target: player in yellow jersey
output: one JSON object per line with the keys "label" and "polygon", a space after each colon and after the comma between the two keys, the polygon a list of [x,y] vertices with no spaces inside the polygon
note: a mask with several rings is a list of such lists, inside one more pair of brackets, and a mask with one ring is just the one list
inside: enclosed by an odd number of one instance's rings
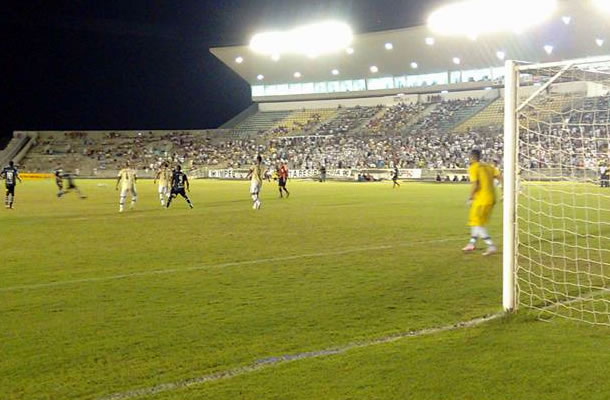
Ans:
{"label": "player in yellow jersey", "polygon": [[251,168],[246,178],[246,179],[250,179],[250,192],[253,202],[253,206],[252,208],[257,210],[260,209],[262,203],[261,202],[259,197],[262,186],[263,180],[263,175],[262,156],[257,156],[255,164]]}
{"label": "player in yellow jersey", "polygon": [[170,170],[168,162],[164,162],[161,167],[157,172],[153,183],[156,184],[158,180],[158,191],[161,205],[163,208],[166,204],[170,196],[170,188],[172,177],[172,171]]}
{"label": "player in yellow jersey", "polygon": [[130,167],[129,162],[126,162],[125,167],[119,172],[116,186],[116,190],[119,190],[119,185],[121,186],[120,197],[120,203],[119,212],[123,212],[125,205],[125,200],[128,193],[131,195],[131,208],[134,208],[137,200],[136,181],[137,181],[136,170]]}
{"label": "player in yellow jersey", "polygon": [[469,175],[472,187],[469,199],[470,207],[468,224],[471,228],[471,238],[468,244],[462,251],[471,252],[475,250],[477,241],[480,237],[487,245],[488,249],[482,254],[486,256],[496,253],[497,250],[485,227],[491,215],[496,199],[494,180],[499,177],[499,171],[491,165],[481,162],[481,151],[476,149],[470,153],[470,162]]}

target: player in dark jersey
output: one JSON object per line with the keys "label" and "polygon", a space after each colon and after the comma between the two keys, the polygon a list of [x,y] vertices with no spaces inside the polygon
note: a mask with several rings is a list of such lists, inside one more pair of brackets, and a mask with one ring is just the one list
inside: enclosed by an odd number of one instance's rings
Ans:
{"label": "player in dark jersey", "polygon": [[185,199],[191,209],[193,208],[193,204],[187,195],[185,189],[190,192],[190,185],[187,176],[181,171],[181,167],[178,165],[173,172],[171,182],[171,193],[167,203],[166,207],[169,208],[171,203],[174,198],[180,195]]}
{"label": "player in dark jersey", "polygon": [[397,167],[395,166],[393,170],[392,177],[393,185],[393,189],[397,187],[400,187],[400,183],[398,182],[399,176],[399,171]]}
{"label": "player in dark jersey", "polygon": [[320,174],[319,182],[326,182],[327,172],[326,166],[325,165],[321,165],[319,170]]}
{"label": "player in dark jersey", "polygon": [[60,166],[54,171],[55,181],[56,185],[58,189],[57,198],[61,197],[64,193],[63,188],[64,188],[63,183],[63,175],[64,175],[63,171]]}
{"label": "player in dark jersey", "polygon": [[8,166],[3,169],[0,173],[0,178],[3,178],[5,180],[6,194],[5,201],[5,205],[7,209],[12,209],[14,201],[15,193],[15,188],[17,181],[22,182],[19,176],[18,171],[15,167],[13,161],[10,161]]}
{"label": "player in dark jersey", "polygon": [[[78,194],[81,199],[86,199],[86,197],[80,190],[76,185],[74,179],[74,175],[70,173],[64,173],[62,171],[60,176],[62,181],[60,191],[57,196],[60,197],[74,190]],[[65,191],[63,189],[63,179],[67,180],[67,187]],[[56,182],[58,178],[56,170]]]}
{"label": "player in dark jersey", "polygon": [[279,189],[280,197],[283,198],[283,192],[287,193],[285,194],[287,199],[290,195],[289,191],[286,189],[286,185],[288,180],[288,170],[285,164],[281,164],[281,165],[277,172],[278,178],[278,185]]}

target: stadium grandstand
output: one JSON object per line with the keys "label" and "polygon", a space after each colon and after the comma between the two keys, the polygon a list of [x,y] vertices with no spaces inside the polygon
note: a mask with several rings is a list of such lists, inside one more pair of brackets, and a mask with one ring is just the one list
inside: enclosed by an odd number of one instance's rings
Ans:
{"label": "stadium grandstand", "polygon": [[[607,54],[609,42],[603,40],[608,35],[607,17],[592,15],[590,8],[577,2],[562,1],[557,15],[570,17],[555,18],[533,28],[527,35],[500,33],[479,38],[449,37],[435,34],[426,26],[355,35],[348,48],[341,52],[320,56],[259,54],[247,45],[215,48],[209,50],[251,86],[253,105],[217,129],[197,131],[15,132],[13,139],[1,154],[3,164],[12,159],[28,172],[50,172],[59,163],[86,176],[106,177],[115,175],[121,161],[127,158],[147,177],[165,160],[186,164],[193,175],[201,177],[211,176],[211,170],[240,169],[260,153],[267,164],[286,162],[294,172],[316,170],[322,165],[335,169],[383,169],[392,168],[428,170],[416,175],[433,179],[441,170],[462,169],[468,165],[468,148],[481,145],[486,158],[502,161],[502,133],[504,105],[504,59],[512,59],[545,62]],[[571,112],[579,106],[555,96],[546,107],[542,120],[569,113],[570,122],[580,119],[601,124],[594,132],[607,128],[608,90],[592,84],[572,80],[553,85],[552,91],[583,94],[582,113]],[[545,82],[545,78],[522,74],[522,96],[529,95]],[[603,152],[609,145],[597,142],[595,152]]]}

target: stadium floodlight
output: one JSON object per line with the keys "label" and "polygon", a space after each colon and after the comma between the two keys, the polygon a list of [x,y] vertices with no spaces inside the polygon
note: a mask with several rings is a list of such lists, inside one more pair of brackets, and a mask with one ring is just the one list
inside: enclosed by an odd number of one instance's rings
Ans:
{"label": "stadium floodlight", "polygon": [[602,47],[604,43],[604,39],[599,38],[595,41],[597,45],[597,46]]}
{"label": "stadium floodlight", "polygon": [[498,51],[497,50],[496,55],[498,59],[503,61],[504,59],[505,61],[506,53],[503,51]]}
{"label": "stadium floodlight", "polygon": [[411,62],[411,64],[410,65],[412,69],[416,69],[418,68],[418,64],[415,62]]}
{"label": "stadium floodlight", "polygon": [[392,43],[388,42],[387,44],[386,42],[384,46],[386,50],[392,50],[394,48]]}
{"label": "stadium floodlight", "polygon": [[309,56],[315,56],[333,53],[347,48],[351,43],[353,39],[353,34],[351,28],[345,23],[333,21],[322,22],[301,26],[288,31],[280,31],[261,33],[254,35],[250,42],[250,49],[255,52],[260,54],[271,55],[295,54]]}
{"label": "stadium floodlight", "polygon": [[370,68],[370,72],[373,73],[377,73],[379,70],[377,66],[371,66]]}
{"label": "stadium floodlight", "polygon": [[544,47],[544,51],[549,55],[551,55],[553,51],[554,47],[551,45],[545,45]]}
{"label": "stadium floodlight", "polygon": [[435,39],[432,37],[429,37],[425,38],[425,43],[430,46],[434,45],[435,43]]}
{"label": "stadium floodlight", "polygon": [[567,16],[563,16],[562,18],[562,22],[563,21],[565,25],[569,25],[571,22],[571,17]]}
{"label": "stadium floodlight", "polygon": [[333,69],[331,72],[331,74],[335,76],[339,75],[339,70],[337,69]]}
{"label": "stadium floodlight", "polygon": [[603,11],[607,13],[610,13],[610,0],[593,0],[593,1],[598,8]]}
{"label": "stadium floodlight", "polygon": [[261,81],[264,80],[264,75],[260,74],[258,75],[257,76],[257,80]]}
{"label": "stadium floodlight", "polygon": [[239,56],[235,59],[235,62],[239,64],[243,63],[244,60],[243,57]]}
{"label": "stadium floodlight", "polygon": [[505,32],[522,32],[545,21],[554,13],[558,6],[557,0],[469,0],[444,6],[432,13],[428,19],[428,26],[433,32],[444,35],[474,37],[483,34]]}

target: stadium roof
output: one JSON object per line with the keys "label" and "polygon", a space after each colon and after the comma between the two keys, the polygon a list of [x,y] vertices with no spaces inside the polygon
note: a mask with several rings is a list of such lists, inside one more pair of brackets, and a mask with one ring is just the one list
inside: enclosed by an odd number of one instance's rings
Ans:
{"label": "stadium roof", "polygon": [[[251,85],[323,81],[342,79],[357,79],[390,76],[416,75],[457,70],[468,70],[502,66],[501,54],[506,58],[532,62],[545,62],[610,54],[610,16],[602,13],[588,1],[562,1],[556,14],[545,23],[522,34],[510,33],[485,35],[475,39],[446,37],[434,35],[426,25],[402,29],[355,35],[352,45],[353,55],[343,51],[334,54],[321,56],[314,59],[299,55],[283,55],[279,61],[273,61],[270,57],[252,52],[247,45],[215,48],[209,49],[212,53]],[[426,38],[434,38],[434,45],[426,44]],[[377,66],[378,72],[371,72],[371,66]],[[391,43],[392,50],[386,49],[386,43]],[[413,68],[412,63],[416,63],[418,68]],[[300,77],[295,77],[296,72],[300,73]]]}

